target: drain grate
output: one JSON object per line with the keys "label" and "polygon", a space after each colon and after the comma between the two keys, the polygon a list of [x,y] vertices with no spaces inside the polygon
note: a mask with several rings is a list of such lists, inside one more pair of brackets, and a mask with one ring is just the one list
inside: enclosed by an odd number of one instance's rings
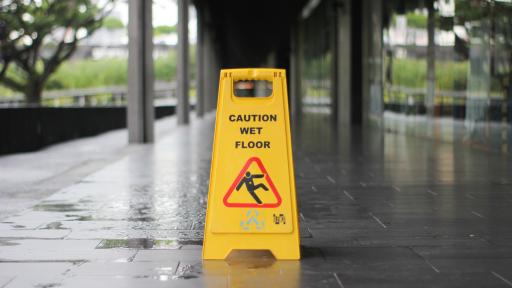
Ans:
{"label": "drain grate", "polygon": [[160,249],[179,249],[183,245],[202,245],[202,239],[194,241],[192,240],[164,240],[144,238],[131,238],[129,239],[104,239],[97,245],[96,249],[128,248],[129,249],[153,249],[157,250]]}
{"label": "drain grate", "polygon": [[[172,235],[176,239],[163,239],[141,238],[113,239],[103,239],[96,247],[96,249],[111,249],[116,248],[139,249],[178,249],[184,245],[197,245],[199,246],[203,244],[203,230],[176,230]],[[303,225],[300,228],[300,234],[301,238],[313,238],[312,234],[307,226]]]}

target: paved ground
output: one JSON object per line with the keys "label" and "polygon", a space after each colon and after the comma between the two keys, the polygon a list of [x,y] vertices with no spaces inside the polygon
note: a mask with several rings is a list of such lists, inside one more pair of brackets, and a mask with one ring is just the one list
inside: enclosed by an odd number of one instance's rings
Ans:
{"label": "paved ground", "polygon": [[[113,162],[133,150],[139,149],[137,145],[127,146],[127,133],[125,129],[120,129],[92,137],[88,137],[51,146],[36,152],[15,154],[0,157],[0,220],[8,216],[37,204],[41,200],[63,188],[79,181],[84,177]],[[176,122],[172,117],[157,121],[155,126],[156,138],[164,137],[174,129]]]}
{"label": "paved ground", "polygon": [[[512,287],[512,181],[510,177],[510,158],[407,136],[354,129],[333,129],[327,115],[307,115],[294,130],[296,174],[302,229],[303,261],[276,261],[263,255],[219,261],[201,261],[200,257],[210,160],[213,119],[211,115],[200,121],[196,120],[188,127],[179,127],[169,124],[157,144],[115,148],[100,140],[93,152],[62,153],[62,158],[75,157],[82,160],[107,151],[99,164],[74,174],[72,182],[53,165],[44,166],[44,153],[9,156],[24,162],[0,158],[1,168],[9,170],[5,163],[18,167],[17,177],[24,177],[24,171],[53,169],[64,181],[43,193],[32,193],[31,201],[49,195],[33,207],[18,213],[5,213],[0,224],[0,287],[341,287]],[[6,187],[14,191],[18,184],[23,186],[13,197],[23,198],[17,194],[38,190],[39,182],[27,176],[16,183],[0,184],[0,192]],[[2,199],[0,210],[9,209],[16,200],[6,202]],[[126,139],[120,131],[118,136],[117,144]],[[19,208],[28,205],[30,201],[20,200]]]}

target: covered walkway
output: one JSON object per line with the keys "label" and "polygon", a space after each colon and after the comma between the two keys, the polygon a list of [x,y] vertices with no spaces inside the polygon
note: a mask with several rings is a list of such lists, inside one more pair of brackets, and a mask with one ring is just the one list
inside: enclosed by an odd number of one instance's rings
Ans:
{"label": "covered walkway", "polygon": [[[54,184],[58,189],[31,195],[33,202],[22,202],[31,208],[17,212],[3,213],[0,225],[0,287],[323,287],[512,287],[512,225],[512,183],[510,179],[511,158],[454,145],[402,135],[345,126],[333,128],[331,119],[325,114],[307,113],[293,129],[295,167],[301,226],[302,261],[275,261],[270,257],[223,261],[201,261],[202,238],[210,164],[214,114],[193,120],[189,126],[177,126],[174,116],[157,122],[156,144],[122,146],[127,132],[122,130],[86,140],[85,146],[108,151],[99,163],[97,153],[89,153],[91,165],[73,174],[72,181]],[[47,169],[41,163],[48,160],[67,162],[66,145],[78,145],[72,142],[27,155],[16,155],[0,158],[0,167],[19,156],[37,170]],[[30,182],[0,183],[0,191],[17,188],[34,191],[47,180],[67,172],[56,171],[48,164],[48,174]],[[15,204],[1,201],[1,211]]]}

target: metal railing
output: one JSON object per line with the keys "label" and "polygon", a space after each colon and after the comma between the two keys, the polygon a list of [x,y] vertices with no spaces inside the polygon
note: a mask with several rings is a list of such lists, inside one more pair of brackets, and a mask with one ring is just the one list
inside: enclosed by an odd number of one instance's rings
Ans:
{"label": "metal railing", "polygon": [[[443,97],[455,99],[467,99],[469,95],[469,97],[473,99],[483,99],[502,100],[503,97],[501,93],[495,92],[486,93],[482,92],[469,92],[466,90],[436,90],[435,93],[436,97]],[[405,96],[411,96],[418,95],[425,96],[427,92],[427,88],[416,88],[397,85],[387,85],[386,88],[389,92],[401,94]]]}
{"label": "metal railing", "polygon": [[[127,90],[127,86],[110,86],[108,87],[100,87],[76,89],[52,90],[43,92],[41,106],[48,107],[83,107],[106,106],[121,106],[126,105]],[[155,82],[154,95],[155,106],[164,105],[176,105],[176,82]],[[8,98],[0,98],[0,107],[26,107],[27,105],[24,97],[21,93]]]}
{"label": "metal railing", "polygon": [[[512,103],[508,101],[503,92],[495,91],[490,91],[444,90],[435,90],[435,103],[433,107],[433,113],[437,116],[443,117],[443,116],[463,119],[467,117],[475,119],[486,119],[489,121],[496,121],[500,122],[504,119],[508,119],[508,112],[510,110]],[[425,100],[427,92],[427,88],[416,88],[394,85],[387,85],[384,90],[386,100],[384,104],[386,110],[406,114],[421,115],[427,113],[427,108],[425,104]]]}

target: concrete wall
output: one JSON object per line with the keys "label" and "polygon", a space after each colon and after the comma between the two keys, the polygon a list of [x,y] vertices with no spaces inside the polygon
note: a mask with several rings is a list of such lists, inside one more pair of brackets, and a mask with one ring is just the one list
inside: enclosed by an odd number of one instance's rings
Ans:
{"label": "concrete wall", "polygon": [[[72,139],[83,137],[96,135],[106,131],[122,128],[126,127],[126,107],[112,107],[62,108],[42,107],[40,108],[0,108],[0,155],[3,154],[33,151],[52,144]],[[175,106],[160,106],[155,108],[155,114],[156,118],[161,118],[175,113]]]}

